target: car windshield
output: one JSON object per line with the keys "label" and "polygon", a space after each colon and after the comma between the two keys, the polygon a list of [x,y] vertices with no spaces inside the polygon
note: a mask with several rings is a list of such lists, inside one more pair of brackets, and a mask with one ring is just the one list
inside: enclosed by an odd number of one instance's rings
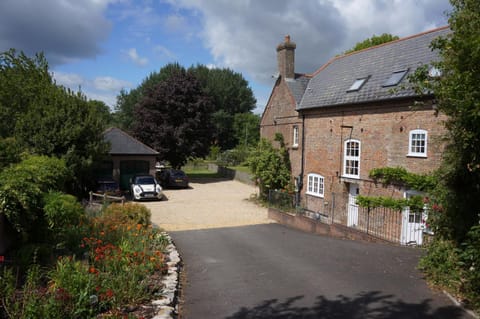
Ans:
{"label": "car windshield", "polygon": [[137,177],[136,180],[136,184],[146,185],[147,184],[155,184],[155,181],[153,177],[149,176],[145,176],[141,177]]}
{"label": "car windshield", "polygon": [[183,171],[177,170],[172,170],[171,172],[171,176],[177,178],[184,177],[185,175]]}

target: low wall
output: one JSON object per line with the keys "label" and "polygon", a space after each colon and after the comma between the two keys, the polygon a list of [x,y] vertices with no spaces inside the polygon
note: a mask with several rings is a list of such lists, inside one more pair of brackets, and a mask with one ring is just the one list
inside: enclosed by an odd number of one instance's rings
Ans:
{"label": "low wall", "polygon": [[225,178],[237,180],[243,183],[251,185],[255,185],[254,181],[252,179],[252,175],[248,173],[244,172],[238,171],[221,166],[219,166],[215,164],[209,163],[208,165],[208,169],[216,172]]}
{"label": "low wall", "polygon": [[366,241],[371,242],[392,243],[372,236],[349,227],[338,224],[326,224],[304,216],[285,213],[273,208],[268,208],[268,217],[273,220],[274,220],[283,225],[303,231],[311,233],[345,239]]}

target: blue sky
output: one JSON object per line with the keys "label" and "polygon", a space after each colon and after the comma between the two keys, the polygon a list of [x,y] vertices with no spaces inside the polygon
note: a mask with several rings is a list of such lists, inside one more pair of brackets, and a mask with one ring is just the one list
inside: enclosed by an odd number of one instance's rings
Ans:
{"label": "blue sky", "polygon": [[113,108],[119,91],[137,87],[145,77],[170,62],[177,62],[186,67],[200,63],[208,66],[229,68],[242,74],[248,80],[257,100],[256,113],[261,113],[268,99],[273,83],[272,75],[276,73],[276,47],[288,33],[296,44],[296,71],[300,73],[312,73],[332,57],[350,48],[356,43],[374,35],[389,33],[403,37],[448,24],[446,14],[450,9],[449,0],[40,0],[0,0],[0,52],[13,48],[32,54],[41,51],[45,53],[57,83],[67,86],[75,90],[81,89],[89,98],[101,100]]}

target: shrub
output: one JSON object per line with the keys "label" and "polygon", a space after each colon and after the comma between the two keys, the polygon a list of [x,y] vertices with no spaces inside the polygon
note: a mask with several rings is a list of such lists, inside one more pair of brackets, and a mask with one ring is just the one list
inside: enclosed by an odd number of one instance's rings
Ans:
{"label": "shrub", "polygon": [[64,181],[68,173],[64,161],[56,158],[52,158],[44,156],[31,156],[19,163],[8,167],[0,173],[0,213],[4,214],[11,225],[19,232],[28,237],[30,231],[35,228],[39,231],[38,227],[42,224],[37,222],[42,216],[42,210],[43,194],[50,190],[58,190],[62,189]]}
{"label": "shrub", "polygon": [[58,192],[49,192],[44,197],[44,207],[43,207],[45,219],[51,234],[52,234],[52,239],[58,248],[68,248],[71,250],[75,250],[73,246],[82,237],[81,232],[81,224],[80,222],[85,215],[83,207],[81,205],[74,196]]}
{"label": "shrub", "polygon": [[480,310],[480,225],[478,225],[471,228],[471,229],[467,234],[467,238],[461,246],[462,247],[462,251],[460,255],[461,263],[463,270],[463,290],[468,301],[474,309]]}
{"label": "shrub", "polygon": [[140,224],[144,226],[150,225],[151,212],[148,208],[141,204],[135,203],[128,203],[122,204],[114,203],[108,206],[107,206],[103,213],[104,218],[114,219],[122,223],[127,223]]}

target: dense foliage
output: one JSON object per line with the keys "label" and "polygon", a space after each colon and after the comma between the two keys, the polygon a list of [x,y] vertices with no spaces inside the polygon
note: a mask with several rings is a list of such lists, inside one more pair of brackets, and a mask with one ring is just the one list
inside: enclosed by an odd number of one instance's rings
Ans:
{"label": "dense foliage", "polygon": [[10,166],[0,172],[0,214],[4,214],[11,225],[25,240],[39,239],[43,237],[42,230],[46,230],[43,209],[44,204],[43,199],[44,194],[51,190],[59,190],[63,189],[63,185],[68,176],[68,172],[64,160],[42,156],[30,156],[21,162]]}
{"label": "dense foliage", "polygon": [[[151,226],[149,217],[150,213],[143,205],[135,204],[117,205],[113,204],[104,211],[91,215],[82,210],[82,224],[74,223],[70,226],[77,227],[75,240],[67,240],[61,250],[49,250],[50,264],[38,264],[38,258],[28,267],[24,281],[18,275],[18,268],[10,267],[0,268],[0,318],[22,319],[35,318],[50,318],[54,319],[73,318],[135,318],[154,317],[154,313],[139,313],[140,305],[151,300],[158,291],[160,279],[167,269],[166,260],[164,253],[168,240],[156,229]],[[67,207],[60,209],[65,211],[77,211],[77,207],[71,205],[70,199],[62,195],[51,193],[47,202],[50,207],[60,207],[60,202],[68,202]],[[69,253],[57,255],[60,251]],[[72,215],[68,219],[73,222]]]}
{"label": "dense foliage", "polygon": [[420,175],[409,172],[403,167],[385,167],[381,168],[374,168],[369,172],[369,176],[376,182],[380,182],[386,185],[397,185],[401,186],[418,191],[426,192],[430,191],[435,187],[436,183],[434,175],[430,174],[424,174]]}
{"label": "dense foliage", "polygon": [[185,164],[189,157],[202,157],[208,154],[213,134],[213,128],[210,115],[214,107],[209,97],[204,93],[194,75],[189,71],[179,70],[174,72],[165,80],[158,83],[146,91],[140,101],[135,107],[135,122],[132,129],[134,136],[159,152],[159,157],[167,161],[174,167],[179,167]]}
{"label": "dense foliage", "polygon": [[480,89],[478,84],[480,80],[480,3],[476,0],[450,0],[453,10],[449,15],[449,23],[452,33],[433,42],[432,48],[439,51],[442,60],[432,65],[439,70],[436,77],[427,71],[433,66],[426,66],[416,73],[413,79],[419,91],[433,93],[436,97],[438,110],[448,116],[446,127],[448,131],[446,137],[447,142],[441,167],[438,172],[438,186],[433,192],[435,203],[431,204],[432,209],[429,213],[429,218],[435,231],[434,241],[428,248],[428,252],[421,265],[427,275],[431,280],[463,298],[473,308],[480,309],[480,267],[480,214],[480,147]]}
{"label": "dense foliage", "polygon": [[88,180],[89,172],[94,161],[104,155],[107,151],[107,146],[104,142],[102,134],[109,117],[108,107],[103,103],[98,101],[87,101],[85,96],[80,93],[75,93],[55,84],[48,70],[48,64],[43,55],[39,54],[32,58],[15,51],[11,50],[0,54],[0,120],[2,124],[0,128],[0,156],[5,157],[6,162],[17,162],[22,151],[33,154],[61,157],[65,159],[68,168],[73,172],[71,181],[68,185],[69,191],[81,194]]}
{"label": "dense foliage", "polygon": [[[127,131],[133,131],[134,127],[135,111],[135,105],[139,103],[152,88],[162,82],[164,82],[174,74],[181,73],[186,73],[193,74],[197,80],[204,94],[210,97],[213,107],[211,111],[211,120],[208,125],[213,126],[212,141],[223,150],[234,148],[238,144],[244,141],[245,134],[241,135],[241,140],[235,132],[235,121],[245,121],[241,119],[236,120],[237,114],[246,114],[250,115],[256,103],[253,93],[247,82],[242,75],[231,70],[227,69],[209,68],[202,65],[192,66],[188,70],[176,63],[164,65],[158,72],[152,73],[136,88],[128,92],[122,90],[117,98],[116,110],[114,117],[116,125]],[[256,126],[248,125],[248,135],[254,137],[258,130]],[[245,126],[241,130],[245,133]]]}
{"label": "dense foliage", "polygon": [[394,36],[390,34],[385,33],[379,36],[373,35],[372,37],[365,40],[361,42],[356,43],[354,47],[352,49],[345,51],[345,54],[365,49],[374,46],[393,41],[399,39],[399,37],[398,36]]}
{"label": "dense foliage", "polygon": [[271,142],[262,138],[255,149],[251,153],[247,161],[247,163],[259,187],[260,195],[263,199],[267,198],[269,190],[280,190],[289,188],[291,185],[290,174],[291,168],[288,153],[283,141],[283,137],[281,134],[277,134],[274,140],[280,144],[279,148],[274,147]]}

